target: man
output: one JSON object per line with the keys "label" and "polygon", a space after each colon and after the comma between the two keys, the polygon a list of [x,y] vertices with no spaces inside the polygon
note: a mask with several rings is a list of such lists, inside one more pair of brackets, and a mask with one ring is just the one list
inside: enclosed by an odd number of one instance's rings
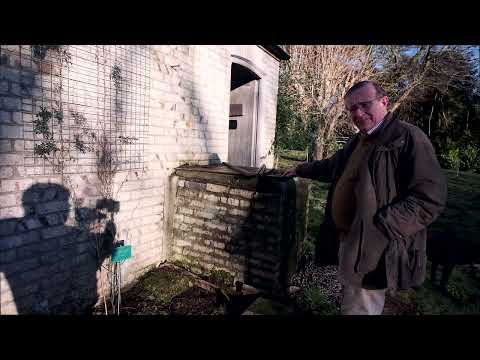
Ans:
{"label": "man", "polygon": [[343,148],[327,159],[300,164],[286,172],[285,176],[298,176],[331,183],[326,205],[325,218],[320,235],[321,242],[332,238],[339,242],[338,259],[339,278],[342,285],[341,314],[381,314],[384,306],[386,290],[405,289],[421,285],[425,279],[426,267],[426,228],[438,217],[446,203],[446,180],[437,160],[431,142],[419,128],[401,120],[397,115],[388,111],[389,100],[385,91],[377,84],[371,81],[362,81],[351,87],[344,97],[345,107],[359,132],[349,139]]}

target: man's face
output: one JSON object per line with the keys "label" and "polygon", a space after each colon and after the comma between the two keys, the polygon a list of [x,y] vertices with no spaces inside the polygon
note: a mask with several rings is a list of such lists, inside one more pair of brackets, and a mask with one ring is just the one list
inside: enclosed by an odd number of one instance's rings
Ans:
{"label": "man's face", "polygon": [[370,83],[356,90],[344,99],[345,106],[357,128],[362,132],[366,132],[382,121],[387,113],[388,97],[378,97],[375,89]]}

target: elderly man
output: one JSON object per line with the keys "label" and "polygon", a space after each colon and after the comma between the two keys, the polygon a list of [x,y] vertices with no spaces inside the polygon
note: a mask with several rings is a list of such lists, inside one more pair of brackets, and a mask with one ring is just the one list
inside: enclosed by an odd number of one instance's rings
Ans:
{"label": "elderly man", "polygon": [[430,141],[419,128],[399,119],[397,115],[388,111],[389,100],[385,91],[373,81],[362,81],[351,87],[344,96],[344,103],[347,111],[359,131],[345,145],[330,158],[301,164],[287,171],[284,175],[304,177],[331,183],[326,205],[325,218],[320,235],[321,242],[332,238],[339,242],[338,258],[339,268],[339,278],[343,288],[341,310],[342,314],[382,314],[387,290],[405,289],[421,285],[425,279],[426,267],[426,229],[439,215],[445,206],[447,189],[445,177],[442,172]]}

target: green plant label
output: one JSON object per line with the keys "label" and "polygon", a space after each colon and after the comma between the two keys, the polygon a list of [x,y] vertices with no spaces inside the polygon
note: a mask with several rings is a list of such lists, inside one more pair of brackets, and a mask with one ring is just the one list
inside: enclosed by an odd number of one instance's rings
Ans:
{"label": "green plant label", "polygon": [[131,245],[126,245],[128,246],[121,246],[114,248],[111,257],[111,261],[115,263],[116,262],[118,262],[126,260],[131,257]]}

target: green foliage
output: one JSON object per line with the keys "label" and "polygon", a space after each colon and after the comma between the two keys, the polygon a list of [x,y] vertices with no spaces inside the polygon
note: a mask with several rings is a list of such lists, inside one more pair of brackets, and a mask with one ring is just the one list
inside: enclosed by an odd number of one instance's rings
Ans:
{"label": "green foliage", "polygon": [[325,208],[328,190],[330,184],[314,181],[312,184],[311,191],[309,199],[308,222],[308,232],[311,236],[316,237],[318,236],[320,230],[320,226],[324,219]]}
{"label": "green foliage", "polygon": [[315,245],[311,238],[306,238],[304,241],[302,250],[304,255],[308,258],[312,258],[314,256],[315,250]]}
{"label": "green foliage", "polygon": [[472,137],[467,133],[456,140],[453,140],[447,137],[440,145],[440,155],[439,160],[442,167],[449,169],[468,171],[480,171],[480,145],[476,143]]}
{"label": "green foliage", "polygon": [[462,169],[467,170],[476,170],[476,171],[480,170],[480,148],[471,143],[465,147],[461,154]]}
{"label": "green foliage", "polygon": [[424,286],[416,291],[409,290],[414,294],[409,300],[416,304],[419,314],[480,314],[480,288],[477,280],[473,279],[461,268],[456,267],[453,272],[449,283],[447,286],[447,294],[443,293],[427,279]]}
{"label": "green foliage", "polygon": [[34,59],[40,60],[44,60],[48,52],[51,51],[55,53],[59,56],[61,62],[65,62],[67,64],[71,64],[71,55],[69,51],[67,46],[57,45],[35,45],[31,46]]}
{"label": "green foliage", "polygon": [[[42,139],[39,144],[35,144],[34,149],[34,153],[46,159],[60,150],[61,140],[56,141],[54,137],[54,132],[53,128],[56,126],[62,126],[64,119],[64,117],[62,109],[56,108],[49,110],[47,107],[41,106],[39,111],[36,115],[33,124],[34,133],[37,134],[42,135]],[[74,134],[74,138],[73,145],[79,152],[84,153],[89,150],[85,142],[82,137],[83,134]],[[75,124],[85,128],[85,117],[77,112],[72,112],[72,116],[75,120]]]}
{"label": "green foliage", "polygon": [[442,159],[444,160],[444,163],[448,169],[458,169],[460,166],[460,150],[457,148],[449,148],[446,153],[441,154]]}
{"label": "green foliage", "polygon": [[[64,149],[62,141],[62,127],[64,120],[64,116],[61,99],[62,83],[61,69],[64,64],[68,66],[71,62],[71,56],[67,46],[55,45],[35,45],[31,47],[34,60],[44,60],[49,51],[56,56],[60,70],[60,82],[52,87],[52,93],[59,97],[56,99],[52,99],[54,105],[50,108],[43,106],[40,107],[40,111],[36,114],[33,123],[33,129],[35,134],[42,135],[42,140],[38,143],[34,145],[34,153],[46,159],[53,157],[52,163],[55,163],[55,157],[57,162],[55,165],[58,169],[59,164],[64,162],[69,156],[64,153]],[[58,129],[59,137],[54,136],[54,129]]]}
{"label": "green foliage", "polygon": [[211,269],[207,277],[209,282],[210,282],[221,288],[226,289],[228,289],[234,285],[234,276],[230,273],[226,271],[218,269]]}
{"label": "green foliage", "polygon": [[139,286],[141,287],[141,291],[152,297],[157,304],[161,306],[168,306],[172,301],[174,297],[179,295],[193,286],[192,281],[185,275],[178,271],[163,271],[155,270],[147,273],[139,279]]}
{"label": "green foliage", "polygon": [[59,150],[59,149],[54,142],[53,139],[46,139],[41,142],[42,143],[36,144],[35,143],[34,149],[34,153],[44,158],[47,158],[47,156],[52,154]]}
{"label": "green foliage", "polygon": [[54,140],[53,136],[53,132],[50,128],[50,123],[54,115],[53,111],[49,111],[46,107],[41,106],[39,111],[36,115],[35,119],[33,122],[33,129],[35,134],[42,135],[42,139],[39,143],[34,145],[34,153],[44,158],[59,150],[59,149]]}
{"label": "green foliage", "polygon": [[45,138],[50,138],[51,134],[49,126],[49,122],[52,118],[53,115],[51,111],[50,111],[45,107],[41,106],[40,108],[40,112],[36,114],[36,118],[33,122],[34,128],[33,127],[35,135],[36,134],[40,134]]}
{"label": "green foliage", "polygon": [[277,150],[281,149],[296,150],[304,150],[308,148],[310,152],[314,147],[316,134],[318,123],[312,116],[306,116],[301,113],[299,101],[294,95],[287,92],[286,82],[290,81],[287,74],[281,72],[278,97],[277,102],[277,118],[275,138],[274,144]]}
{"label": "green foliage", "polygon": [[468,289],[457,284],[453,283],[454,284],[448,284],[447,286],[447,290],[451,297],[456,300],[462,303],[466,303],[468,302],[470,297],[468,293]]}
{"label": "green foliage", "polygon": [[[398,291],[395,296],[396,301],[400,302],[403,306],[407,306],[410,310],[414,310],[416,315],[437,315],[460,314],[480,314],[480,289],[478,279],[472,278],[465,269],[461,267],[456,267],[453,272],[449,283],[447,286],[447,293],[442,292],[437,285],[432,284],[428,277],[423,286],[415,290],[411,289]],[[427,274],[430,275],[430,262],[428,262],[427,269]]]}
{"label": "green foliage", "polygon": [[279,96],[278,101],[277,118],[277,122],[275,144],[279,149],[304,150],[308,146],[309,141],[306,127],[300,115],[295,112],[294,103],[292,99],[285,96]]}
{"label": "green foliage", "polygon": [[336,306],[331,302],[327,298],[323,291],[319,288],[313,286],[306,289],[303,295],[303,300],[306,308],[305,310],[314,314],[315,315],[334,315],[338,313]]}

